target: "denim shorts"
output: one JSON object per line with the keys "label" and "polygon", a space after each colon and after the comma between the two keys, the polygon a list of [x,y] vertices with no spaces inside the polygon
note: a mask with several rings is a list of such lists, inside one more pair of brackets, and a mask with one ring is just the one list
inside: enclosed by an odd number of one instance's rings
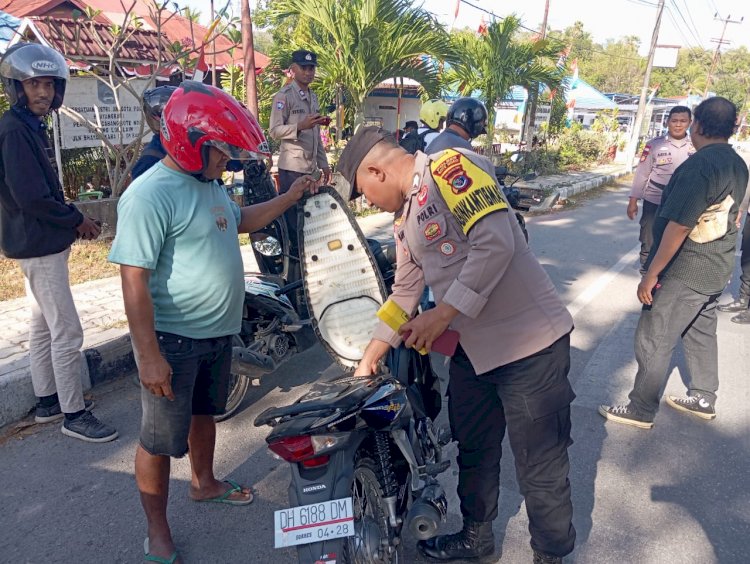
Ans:
{"label": "denim shorts", "polygon": [[227,399],[232,357],[232,336],[204,339],[194,339],[174,334],[157,331],[156,335],[161,353],[173,369],[172,388],[175,398],[172,402],[164,397],[157,397],[141,385],[142,414],[140,444],[149,454],[182,457],[188,452],[188,437],[192,415],[218,415],[224,413]]}

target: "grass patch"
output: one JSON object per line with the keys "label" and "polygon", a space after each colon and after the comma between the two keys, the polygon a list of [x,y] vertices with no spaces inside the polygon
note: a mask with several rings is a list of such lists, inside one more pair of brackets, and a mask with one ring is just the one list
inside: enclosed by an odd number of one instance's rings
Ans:
{"label": "grass patch", "polygon": [[[81,241],[74,244],[71,248],[69,262],[70,284],[74,285],[89,281],[119,275],[119,267],[108,262],[107,258],[111,245],[111,241]],[[12,259],[0,258],[0,302],[24,296],[25,294],[24,278],[17,261]]]}
{"label": "grass patch", "polygon": [[[119,266],[108,262],[107,258],[113,241],[79,241],[72,245],[69,261],[70,284],[73,285],[85,282],[119,275]],[[24,278],[17,261],[13,259],[8,259],[0,256],[0,302],[25,296]],[[250,243],[248,234],[241,234],[239,238],[240,246]]]}

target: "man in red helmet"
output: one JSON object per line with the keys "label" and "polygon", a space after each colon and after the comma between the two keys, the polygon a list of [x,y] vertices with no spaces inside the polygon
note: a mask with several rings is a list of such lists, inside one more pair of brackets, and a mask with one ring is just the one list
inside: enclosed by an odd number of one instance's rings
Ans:
{"label": "man in red helmet", "polygon": [[264,136],[253,116],[229,95],[219,89],[187,80],[172,94],[162,113],[161,136],[167,156],[132,182],[118,204],[118,228],[109,259],[120,264],[124,300],[141,382],[142,422],[134,472],[149,526],[145,547],[148,560],[174,562],[178,557],[166,515],[171,457],[182,457],[189,451],[192,473],[189,497],[195,501],[247,506],[254,499],[250,489],[230,480],[216,480],[213,463],[216,434],[214,416],[225,411],[232,354],[232,336],[240,332],[244,296],[243,269],[237,234],[259,230],[296,203],[306,190],[316,187],[310,175],[297,179],[286,194],[263,203],[240,209],[217,182],[230,159],[245,161],[269,154]]}

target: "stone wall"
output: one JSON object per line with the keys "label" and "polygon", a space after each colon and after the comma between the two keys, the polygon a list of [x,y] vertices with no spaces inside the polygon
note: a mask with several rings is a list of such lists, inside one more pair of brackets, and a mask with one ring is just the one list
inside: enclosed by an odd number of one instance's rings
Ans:
{"label": "stone wall", "polygon": [[114,238],[116,232],[117,214],[117,204],[120,198],[107,198],[107,199],[84,201],[77,201],[73,203],[83,214],[98,220],[102,221],[102,233],[100,238],[106,239],[110,239]]}

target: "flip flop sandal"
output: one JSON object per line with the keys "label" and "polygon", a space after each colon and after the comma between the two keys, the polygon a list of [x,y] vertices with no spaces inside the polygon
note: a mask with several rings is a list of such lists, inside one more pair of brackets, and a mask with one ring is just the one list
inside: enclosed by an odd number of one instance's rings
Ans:
{"label": "flip flop sandal", "polygon": [[232,480],[228,479],[223,481],[232,487],[219,496],[213,498],[193,500],[197,502],[203,502],[216,503],[239,506],[248,505],[253,502],[254,498],[252,491],[250,492],[251,496],[248,500],[233,500],[228,498],[235,493],[241,493],[243,488],[242,486]]}
{"label": "flip flop sandal", "polygon": [[149,541],[148,536],[144,541],[144,562],[153,562],[159,564],[174,564],[179,556],[176,550],[173,552],[169,558],[159,557],[161,556],[151,555],[149,552]]}

